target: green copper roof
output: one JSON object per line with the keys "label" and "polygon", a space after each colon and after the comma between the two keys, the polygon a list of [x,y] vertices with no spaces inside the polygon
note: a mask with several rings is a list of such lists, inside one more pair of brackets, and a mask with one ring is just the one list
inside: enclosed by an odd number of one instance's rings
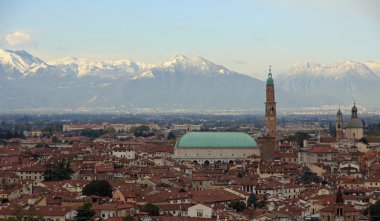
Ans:
{"label": "green copper roof", "polygon": [[267,80],[267,84],[274,84],[273,77],[272,79],[271,69],[269,69],[268,79]]}
{"label": "green copper roof", "polygon": [[273,78],[268,78],[267,80],[267,84],[274,84]]}
{"label": "green copper roof", "polygon": [[341,113],[340,107],[338,111],[337,110],[337,115],[340,116],[342,116],[342,111]]}
{"label": "green copper roof", "polygon": [[189,132],[183,136],[178,140],[176,144],[176,148],[242,148],[246,149],[251,148],[256,148],[257,146],[256,141],[252,137],[247,134],[239,132]]}

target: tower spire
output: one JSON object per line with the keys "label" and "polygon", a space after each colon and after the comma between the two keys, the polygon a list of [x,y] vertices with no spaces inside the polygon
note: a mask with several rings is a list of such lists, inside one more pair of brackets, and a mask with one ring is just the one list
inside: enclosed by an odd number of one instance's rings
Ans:
{"label": "tower spire", "polygon": [[271,78],[272,78],[271,67],[273,66],[269,65],[269,70],[268,77]]}

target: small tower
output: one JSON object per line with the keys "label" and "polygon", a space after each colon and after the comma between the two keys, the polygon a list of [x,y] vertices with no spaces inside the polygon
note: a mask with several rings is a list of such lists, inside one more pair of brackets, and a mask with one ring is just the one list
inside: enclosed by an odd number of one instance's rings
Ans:
{"label": "small tower", "polygon": [[344,136],[343,131],[343,118],[342,113],[340,109],[339,107],[339,109],[336,116],[336,139],[337,141],[341,140]]}
{"label": "small tower", "polygon": [[266,92],[265,113],[265,125],[268,131],[268,136],[276,138],[277,133],[276,132],[276,106],[275,97],[274,82],[272,76],[271,70],[271,66],[269,66],[269,70],[268,77],[266,85]]}

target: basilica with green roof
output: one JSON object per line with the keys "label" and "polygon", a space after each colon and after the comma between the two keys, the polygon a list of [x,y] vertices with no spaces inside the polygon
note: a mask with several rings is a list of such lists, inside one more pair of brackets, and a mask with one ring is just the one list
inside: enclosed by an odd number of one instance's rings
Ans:
{"label": "basilica with green roof", "polygon": [[201,164],[205,163],[226,162],[232,162],[238,159],[246,159],[250,156],[255,155],[260,155],[256,142],[252,137],[245,133],[237,132],[189,132],[183,136],[177,141],[174,152],[174,159],[180,161],[193,161]]}

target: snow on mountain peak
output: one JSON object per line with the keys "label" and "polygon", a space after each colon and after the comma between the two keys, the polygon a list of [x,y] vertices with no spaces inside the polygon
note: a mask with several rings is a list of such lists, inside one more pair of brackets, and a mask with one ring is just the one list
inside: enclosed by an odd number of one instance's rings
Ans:
{"label": "snow on mountain peak", "polygon": [[39,68],[42,68],[48,66],[43,61],[38,58],[33,56],[27,52],[23,50],[6,50],[0,49],[0,63],[5,64],[9,68],[17,71],[25,75],[29,74],[29,72],[33,72]]}
{"label": "snow on mountain peak", "polygon": [[227,69],[223,66],[217,65],[202,57],[197,56],[199,57],[190,58],[180,54],[177,54],[161,65],[159,67],[163,69],[167,69],[169,71],[173,73],[175,72],[182,73],[180,72],[185,72],[189,74],[201,74],[210,76],[213,75],[223,75],[233,73]]}
{"label": "snow on mountain peak", "polygon": [[48,62],[48,64],[53,65],[62,65],[77,64],[89,61],[86,59],[79,59],[75,57],[65,57],[63,58],[62,58],[54,60]]}
{"label": "snow on mountain peak", "polygon": [[372,77],[373,73],[371,69],[365,63],[357,62],[350,60],[344,60],[342,61],[332,62],[325,64],[321,64],[313,62],[297,63],[291,67],[285,75],[286,77],[297,75],[317,76],[326,77],[333,77],[338,78],[345,75],[349,74],[358,75],[366,77]]}

